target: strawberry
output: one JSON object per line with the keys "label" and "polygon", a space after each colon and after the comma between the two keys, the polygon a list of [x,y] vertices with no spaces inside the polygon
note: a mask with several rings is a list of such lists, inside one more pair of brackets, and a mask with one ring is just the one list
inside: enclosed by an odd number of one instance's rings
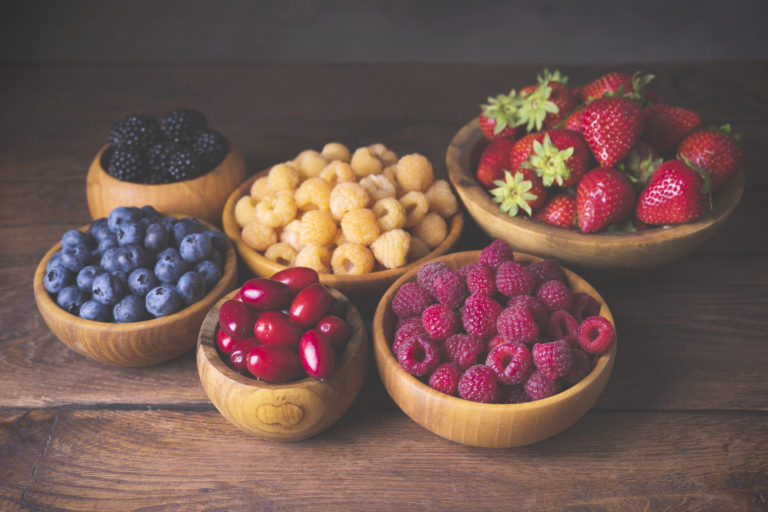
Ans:
{"label": "strawberry", "polygon": [[494,202],[500,203],[500,211],[506,213],[511,217],[516,216],[521,209],[531,216],[535,210],[541,207],[546,199],[546,189],[533,171],[526,169],[521,169],[512,174],[506,170],[504,180],[498,180],[493,183],[498,187],[491,190]]}
{"label": "strawberry", "polygon": [[621,171],[626,172],[632,181],[641,188],[645,186],[656,169],[663,161],[658,152],[650,145],[639,140],[617,167]]}
{"label": "strawberry", "polygon": [[525,124],[528,132],[551,129],[563,121],[578,104],[579,100],[569,89],[566,85],[568,79],[558,71],[551,73],[545,69],[542,75],[538,77],[539,84],[523,88],[520,93],[521,99],[521,104],[517,113],[520,125]]}
{"label": "strawberry", "polygon": [[500,138],[505,138],[513,136],[519,123],[517,113],[520,103],[516,92],[513,90],[507,95],[500,94],[495,97],[489,97],[486,104],[481,106],[481,113],[479,117],[480,128],[482,133],[487,139],[492,140]]}
{"label": "strawberry", "polygon": [[623,97],[606,97],[591,101],[583,110],[581,132],[597,161],[604,167],[611,167],[617,163],[626,156],[642,134],[644,126],[644,114],[642,109],[635,103]]}
{"label": "strawberry", "polygon": [[713,194],[721,189],[725,182],[741,168],[742,154],[738,144],[739,136],[731,134],[731,125],[724,125],[718,129],[706,131],[698,131],[691,134],[681,142],[677,149],[678,158],[685,160],[698,167],[708,172],[711,178],[711,186]]}
{"label": "strawberry", "polygon": [[683,139],[700,125],[701,119],[697,113],[687,109],[664,104],[657,104],[646,107],[644,111],[646,116],[646,126],[642,136],[643,140],[648,143],[661,153],[666,153],[674,149]]}
{"label": "strawberry", "polygon": [[575,108],[566,119],[564,123],[564,129],[573,131],[581,133],[581,120],[583,112],[583,108]]}
{"label": "strawberry", "polygon": [[641,75],[639,71],[632,75],[620,72],[613,72],[604,75],[589,83],[581,87],[578,91],[580,100],[585,101],[602,97],[607,93],[611,93],[615,95],[621,95],[627,93],[634,93],[641,94],[644,87],[655,77],[652,75]]}
{"label": "strawberry", "polygon": [[532,144],[532,150],[527,160],[521,162],[520,167],[533,170],[542,180],[543,186],[548,187],[554,184],[565,187],[575,185],[586,172],[591,162],[590,150],[579,133],[566,130],[550,130],[539,134],[538,133]]}
{"label": "strawberry", "polygon": [[573,195],[565,193],[561,193],[554,196],[545,203],[541,209],[536,212],[533,218],[551,225],[562,227],[570,229],[577,227],[576,214],[576,199]]}
{"label": "strawberry", "polygon": [[599,232],[611,224],[618,222],[629,216],[633,209],[635,198],[634,190],[631,182],[625,174],[613,168],[603,167],[591,170],[582,178],[577,187],[577,216],[579,228],[585,233]]}
{"label": "strawberry", "polygon": [[703,176],[680,160],[670,160],[660,165],[638,199],[635,213],[637,218],[644,223],[652,225],[677,224],[692,221],[699,217],[707,210],[709,183]]}
{"label": "strawberry", "polygon": [[510,153],[514,144],[510,139],[506,138],[492,140],[481,154],[476,174],[477,179],[487,188],[491,188],[494,181],[502,179],[504,175],[504,170],[508,165]]}
{"label": "strawberry", "polygon": [[513,172],[518,170],[522,162],[526,161],[529,157],[533,149],[533,142],[541,135],[538,133],[532,133],[524,136],[515,142],[509,157],[509,169]]}

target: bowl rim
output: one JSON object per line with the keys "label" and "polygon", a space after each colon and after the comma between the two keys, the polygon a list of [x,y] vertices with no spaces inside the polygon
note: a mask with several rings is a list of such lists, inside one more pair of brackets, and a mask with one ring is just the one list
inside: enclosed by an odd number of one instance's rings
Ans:
{"label": "bowl rim", "polygon": [[[386,292],[377,306],[372,324],[376,359],[386,357],[382,363],[392,368],[399,379],[407,382],[410,388],[414,388],[436,401],[442,402],[446,407],[453,406],[470,409],[474,413],[525,411],[555,407],[579,394],[586,388],[590,386],[606,371],[611,371],[616,357],[618,341],[618,333],[612,313],[605,300],[588,281],[569,269],[560,265],[569,281],[574,278],[580,280],[582,285],[600,304],[600,316],[606,317],[614,327],[615,337],[611,350],[597,357],[589,374],[577,383],[547,398],[516,404],[484,403],[467,400],[438,391],[407,372],[399,365],[392,353],[391,347],[386,338],[392,335],[384,332],[383,321],[387,310],[391,310],[391,299],[402,284],[414,280],[418,270],[408,272],[392,284]],[[515,261],[540,261],[546,259],[531,254],[514,251]],[[473,256],[476,261],[481,250],[452,253],[446,257],[466,256]],[[445,257],[434,260],[442,261]]]}
{"label": "bowl rim", "polygon": [[741,168],[725,185],[718,193],[714,201],[714,209],[695,220],[684,224],[657,226],[634,232],[599,232],[586,234],[576,230],[551,225],[524,217],[511,217],[501,212],[486,190],[476,179],[470,169],[470,158],[478,144],[485,140],[480,129],[479,115],[460,128],[451,140],[446,153],[447,175],[464,202],[470,202],[495,218],[506,222],[511,228],[551,238],[556,238],[569,243],[593,243],[608,246],[619,246],[634,242],[646,245],[660,244],[672,239],[693,237],[700,233],[723,223],[738,205],[744,192],[744,172]]}

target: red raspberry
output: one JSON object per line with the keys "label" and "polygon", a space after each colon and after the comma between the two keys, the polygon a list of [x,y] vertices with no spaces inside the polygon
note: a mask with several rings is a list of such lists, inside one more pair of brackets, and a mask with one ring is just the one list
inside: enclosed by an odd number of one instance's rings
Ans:
{"label": "red raspberry", "polygon": [[443,341],[455,333],[457,329],[458,320],[456,312],[452,309],[442,304],[433,304],[425,309],[421,317],[424,329],[429,336],[436,340]]}
{"label": "red raspberry", "polygon": [[564,310],[557,310],[552,313],[549,318],[547,324],[547,335],[553,340],[564,339],[571,346],[578,346],[577,332],[579,324],[569,312]]}
{"label": "red raspberry", "polygon": [[402,327],[409,324],[416,323],[421,325],[421,315],[415,315],[408,317],[399,317],[397,323],[396,330],[398,330]]}
{"label": "red raspberry", "polygon": [[432,374],[429,379],[429,386],[437,390],[450,395],[456,395],[458,390],[458,385],[462,372],[455,363],[444,363],[437,368]]}
{"label": "red raspberry", "polygon": [[503,386],[501,393],[501,402],[510,404],[525,403],[531,401],[530,397],[526,394],[524,384],[517,384],[519,385],[507,386]]}
{"label": "red raspberry", "polygon": [[578,292],[573,294],[571,310],[570,311],[576,321],[580,323],[586,318],[590,316],[598,316],[600,311],[600,306],[596,299],[587,293],[585,292]]}
{"label": "red raspberry", "polygon": [[572,354],[573,362],[570,370],[564,377],[565,382],[572,385],[576,384],[589,374],[591,367],[591,360],[589,355],[583,351],[577,348],[572,348]]}
{"label": "red raspberry", "polygon": [[539,326],[545,326],[549,317],[549,313],[543,303],[537,298],[531,295],[518,295],[520,296],[513,297],[507,302],[506,306],[508,307],[520,304],[524,305],[529,311],[533,318]]}
{"label": "red raspberry", "polygon": [[530,274],[534,277],[535,285],[537,287],[543,283],[552,280],[562,281],[563,283],[567,283],[565,275],[557,261],[549,259],[550,260],[543,260],[530,263],[527,267]]}
{"label": "red raspberry", "polygon": [[503,295],[510,297],[521,295],[526,295],[532,293],[534,289],[534,279],[524,266],[516,262],[508,261],[500,264],[496,273],[496,286]]}
{"label": "red raspberry", "polygon": [[523,343],[502,343],[489,352],[485,363],[495,374],[500,383],[508,385],[516,384],[524,382],[533,369],[533,362],[531,354],[528,348]]}
{"label": "red raspberry", "polygon": [[493,371],[485,365],[475,365],[466,370],[459,381],[458,388],[459,396],[464,399],[484,403],[492,403],[497,402],[499,395],[499,389],[497,380]]}
{"label": "red raspberry", "polygon": [[497,319],[503,308],[493,299],[483,294],[473,294],[468,297],[464,304],[462,315],[462,322],[464,329],[467,334],[476,336],[482,338],[487,338],[493,336],[496,332],[496,325]]}
{"label": "red raspberry", "polygon": [[524,386],[526,394],[533,400],[538,400],[546,398],[559,392],[559,385],[557,380],[544,376],[540,371],[533,371],[526,381]]}
{"label": "red raspberry", "polygon": [[433,283],[432,290],[432,295],[438,302],[454,309],[458,309],[464,301],[468,294],[463,280],[458,272],[453,270],[447,270],[438,276]]}
{"label": "red raspberry", "polygon": [[474,262],[461,266],[458,271],[461,276],[466,280],[466,279],[470,272],[476,269],[482,267],[486,266],[478,262]]}
{"label": "red raspberry", "polygon": [[433,300],[430,294],[414,282],[409,282],[402,285],[398,290],[392,300],[391,306],[394,313],[400,317],[407,317],[420,315],[426,307],[432,304]]}
{"label": "red raspberry", "polygon": [[614,342],[615,336],[615,331],[613,325],[605,318],[601,316],[590,316],[583,321],[579,326],[578,331],[578,340],[579,344],[584,351],[591,354],[602,354],[608,352]]}
{"label": "red raspberry", "polygon": [[484,265],[478,264],[475,268],[470,271],[465,277],[467,288],[470,294],[473,294],[477,293],[493,297],[497,291],[493,269]]}
{"label": "red raspberry", "polygon": [[428,292],[431,293],[433,282],[438,276],[447,270],[450,270],[448,266],[444,263],[435,261],[436,262],[429,262],[422,265],[417,273],[417,281],[418,285]]}
{"label": "red raspberry", "polygon": [[409,321],[395,331],[394,339],[392,347],[393,353],[397,354],[403,343],[408,339],[422,335],[426,335],[426,331],[425,331],[420,317],[413,317],[418,319],[418,322],[413,322]]}
{"label": "red raspberry", "polygon": [[432,372],[438,365],[440,360],[439,355],[439,348],[437,342],[430,339],[425,335],[418,335],[406,339],[401,345],[397,353],[397,358],[400,365],[404,370],[410,374],[418,377],[426,375]]}
{"label": "red raspberry", "polygon": [[489,352],[499,345],[506,342],[503,337],[497,334],[487,341],[486,346],[486,352]]}
{"label": "red raspberry", "polygon": [[454,334],[443,343],[442,348],[444,357],[443,359],[454,363],[463,371],[476,364],[479,355],[483,352],[484,348],[483,343],[478,339],[466,334]]}
{"label": "red raspberry", "polygon": [[531,343],[539,336],[539,328],[528,309],[528,308],[522,305],[506,307],[499,315],[497,319],[497,326],[498,334],[502,336],[507,342],[514,342]]}
{"label": "red raspberry", "polygon": [[544,375],[552,379],[556,379],[565,375],[570,371],[572,364],[572,351],[566,340],[556,340],[556,341],[545,343],[539,343],[534,346],[532,351],[533,361],[537,369]]}
{"label": "red raspberry", "polygon": [[497,239],[483,249],[480,254],[478,259],[479,263],[486,265],[494,269],[498,268],[499,265],[505,261],[514,261],[514,254],[512,249],[506,242]]}
{"label": "red raspberry", "polygon": [[549,311],[554,311],[559,309],[570,310],[572,299],[571,293],[568,287],[560,281],[555,280],[551,280],[540,285],[536,293],[537,298],[544,304]]}

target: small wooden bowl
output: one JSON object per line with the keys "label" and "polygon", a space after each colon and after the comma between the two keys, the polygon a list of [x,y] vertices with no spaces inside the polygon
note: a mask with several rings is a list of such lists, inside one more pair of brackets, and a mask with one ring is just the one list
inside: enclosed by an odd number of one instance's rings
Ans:
{"label": "small wooden bowl", "polygon": [[446,156],[449,178],[470,215],[490,237],[504,240],[517,250],[559,260],[568,266],[587,271],[593,270],[612,275],[630,275],[680,258],[690,253],[726,221],[740,201],[744,188],[744,175],[740,170],[715,197],[714,210],[695,221],[680,225],[660,227],[632,233],[600,233],[586,234],[521,217],[512,218],[500,211],[488,192],[475,178],[475,171],[480,154],[486,143],[479,128],[479,119],[475,119],[459,130],[449,145]]}
{"label": "small wooden bowl", "polygon": [[[200,326],[208,310],[218,299],[236,286],[237,278],[237,255],[232,245],[228,244],[225,255],[225,263],[220,280],[212,290],[199,301],[172,315],[145,321],[121,324],[86,320],[69,313],[58,306],[45,289],[43,283],[47,263],[53,254],[62,248],[60,241],[46,253],[35,272],[33,287],[37,306],[44,320],[53,333],[66,345],[77,353],[100,362],[125,367],[137,367],[154,365],[177,357],[194,347]],[[83,226],[80,231],[87,231],[88,226]],[[185,215],[171,215],[180,219]],[[212,230],[212,225],[205,223]]]}
{"label": "small wooden bowl", "polygon": [[244,158],[235,148],[231,148],[224,160],[213,170],[195,179],[165,184],[150,185],[121,181],[107,174],[102,165],[102,159],[109,148],[107,144],[98,153],[92,162],[86,180],[86,196],[91,217],[95,219],[107,216],[116,206],[139,206],[150,205],[163,213],[180,213],[196,217],[216,226],[220,226],[222,209],[231,191],[247,177],[247,168]]}
{"label": "small wooden bowl", "polygon": [[[414,268],[396,281],[384,295],[375,313],[373,322],[374,352],[379,373],[387,391],[400,408],[418,424],[438,435],[455,442],[473,446],[500,448],[522,446],[543,440],[561,432],[581,418],[593,405],[606,385],[612,370],[616,355],[616,342],[610,351],[597,359],[591,372],[579,383],[549,398],[522,404],[484,404],[465,400],[436,391],[401,368],[391,350],[397,318],[391,308],[391,300],[401,285],[410,281],[415,281],[418,270]],[[600,304],[600,314],[613,323],[611,312],[603,299],[588,283],[568,269],[563,269],[574,292],[582,291],[591,294]],[[478,260],[480,250],[450,254],[436,259],[455,269]],[[515,253],[515,260],[525,263],[542,259],[527,254]]]}
{"label": "small wooden bowl", "polygon": [[216,349],[216,338],[219,310],[224,301],[233,297],[236,292],[232,292],[220,300],[207,314],[199,334],[197,349],[197,367],[202,384],[209,398],[224,417],[234,425],[246,432],[270,441],[291,442],[303,440],[322,432],[338,420],[350,406],[360,390],[367,370],[368,358],[368,337],[359,312],[344,295],[332,288],[331,293],[341,301],[346,311],[345,318],[350,327],[350,337],[344,352],[338,357],[334,374],[330,379],[322,381],[309,378],[285,383],[269,383],[240,375],[225,364]]}
{"label": "small wooden bowl", "polygon": [[[425,262],[448,252],[458,240],[463,228],[464,222],[463,212],[459,211],[448,222],[448,234],[441,244],[426,256],[399,268],[376,271],[362,275],[338,275],[331,273],[320,274],[320,281],[330,287],[338,290],[354,299],[379,295],[383,293],[391,283],[410,269],[419,267]],[[245,244],[240,235],[241,229],[235,220],[234,210],[236,202],[243,196],[248,194],[254,181],[261,177],[266,176],[269,170],[265,170],[251,177],[244,182],[231,194],[224,207],[222,222],[224,231],[234,243],[240,256],[248,267],[257,275],[263,277],[270,277],[275,273],[287,267],[265,257],[257,251]]]}

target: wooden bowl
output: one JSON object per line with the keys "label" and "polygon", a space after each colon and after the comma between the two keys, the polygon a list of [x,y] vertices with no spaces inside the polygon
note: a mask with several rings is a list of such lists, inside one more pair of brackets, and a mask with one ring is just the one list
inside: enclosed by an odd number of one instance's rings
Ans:
{"label": "wooden bowl", "polygon": [[[616,355],[616,342],[608,353],[598,357],[591,372],[579,383],[549,398],[522,404],[484,404],[461,399],[435,390],[402,369],[391,351],[397,319],[391,308],[391,301],[400,286],[409,281],[415,281],[418,270],[414,268],[396,281],[385,293],[375,313],[373,322],[374,352],[379,373],[387,391],[400,408],[417,423],[433,433],[455,442],[473,446],[499,448],[522,446],[543,440],[561,432],[581,418],[593,405],[606,385],[612,370]],[[602,297],[584,280],[568,269],[563,269],[574,292],[587,292],[600,303],[600,314],[613,323],[611,312]],[[480,250],[450,254],[436,259],[455,269],[478,260]],[[527,254],[515,253],[516,260],[525,263],[541,259]]]}
{"label": "wooden bowl", "polygon": [[[149,366],[175,358],[194,347],[200,326],[208,310],[218,299],[236,286],[237,278],[237,255],[232,245],[228,244],[225,255],[225,263],[220,280],[212,290],[199,301],[170,316],[145,321],[121,324],[86,320],[69,313],[58,306],[45,289],[43,283],[47,263],[53,254],[62,248],[60,241],[46,253],[35,272],[33,287],[37,306],[44,320],[53,333],[66,345],[77,353],[100,362],[119,366],[132,367]],[[88,226],[83,226],[80,231],[87,231]],[[171,215],[180,219],[185,215]],[[205,223],[212,230],[212,225]]]}
{"label": "wooden bowl", "polygon": [[714,210],[695,221],[680,225],[660,227],[632,233],[600,233],[586,234],[521,217],[512,218],[501,212],[487,191],[475,178],[475,171],[480,154],[486,143],[479,128],[479,119],[475,119],[459,130],[449,145],[446,156],[449,178],[470,215],[490,237],[504,240],[517,250],[556,259],[576,269],[601,271],[616,276],[635,273],[678,259],[690,253],[725,222],[740,201],[744,188],[744,175],[740,170],[715,197]]}
{"label": "wooden bowl", "polygon": [[206,316],[199,334],[197,349],[197,367],[202,384],[209,398],[226,419],[242,430],[269,441],[290,442],[303,440],[322,432],[338,420],[350,406],[360,390],[366,373],[368,360],[368,337],[359,312],[344,295],[332,288],[331,293],[341,301],[346,311],[345,318],[350,327],[350,337],[344,352],[337,358],[335,373],[330,379],[322,381],[308,378],[285,383],[269,383],[244,376],[236,372],[224,363],[216,349],[216,338],[219,310],[225,300],[232,298],[236,292],[232,292],[217,303]]}
{"label": "wooden bowl", "polygon": [[150,185],[121,181],[107,174],[102,165],[102,159],[109,148],[107,144],[98,153],[91,163],[86,180],[86,193],[89,210],[93,219],[107,216],[116,206],[139,206],[150,205],[163,213],[180,213],[196,217],[216,226],[220,226],[222,209],[231,191],[247,177],[247,168],[243,156],[230,145],[230,151],[223,161],[211,171],[197,178],[173,183]]}
{"label": "wooden bowl", "polygon": [[[454,246],[462,232],[464,221],[463,213],[459,211],[449,220],[448,233],[444,241],[425,257],[410,263],[403,267],[372,272],[364,275],[338,275],[330,273],[320,274],[320,281],[330,287],[338,290],[354,299],[379,295],[383,293],[391,283],[410,269],[419,267],[428,260],[446,253]],[[243,196],[248,194],[254,181],[262,176],[266,176],[269,170],[264,170],[246,180],[231,194],[224,207],[222,220],[223,230],[234,244],[239,254],[245,263],[257,276],[270,277],[275,273],[287,267],[265,257],[257,251],[245,244],[240,235],[241,229],[235,220],[234,210],[236,202]]]}

